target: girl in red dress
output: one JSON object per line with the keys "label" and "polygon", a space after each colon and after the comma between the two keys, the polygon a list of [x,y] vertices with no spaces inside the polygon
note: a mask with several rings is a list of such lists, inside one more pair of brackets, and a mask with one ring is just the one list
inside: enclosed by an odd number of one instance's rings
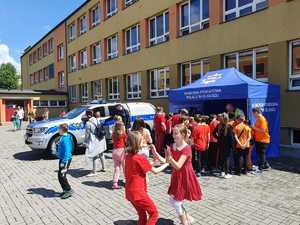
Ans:
{"label": "girl in red dress", "polygon": [[187,213],[187,212],[183,206],[183,201],[186,200],[193,201],[197,201],[202,199],[202,192],[200,186],[193,169],[192,164],[192,151],[190,146],[186,142],[188,138],[188,129],[182,124],[176,125],[173,129],[173,137],[175,142],[172,146],[167,148],[166,154],[166,158],[162,158],[157,152],[152,145],[153,154],[162,162],[168,162],[172,165],[173,169],[171,179],[171,183],[168,192],[170,196],[170,203],[175,209],[178,215],[180,220],[183,225],[187,225],[192,222],[193,219]]}
{"label": "girl in red dress", "polygon": [[150,172],[156,174],[164,170],[164,169],[170,164],[166,163],[161,166],[157,168],[153,167],[146,158],[142,155],[137,153],[141,150],[142,137],[141,133],[137,131],[132,131],[134,132],[129,132],[126,145],[126,149],[127,153],[125,157],[125,177],[126,181],[125,188],[126,199],[132,203],[135,208],[137,212],[139,217],[138,221],[138,225],[155,225],[158,219],[158,212],[156,207],[154,203],[147,193],[146,173]]}

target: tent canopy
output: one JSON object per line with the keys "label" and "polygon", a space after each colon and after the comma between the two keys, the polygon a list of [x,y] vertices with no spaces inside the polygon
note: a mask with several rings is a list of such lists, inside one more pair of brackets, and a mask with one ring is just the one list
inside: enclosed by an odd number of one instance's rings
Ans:
{"label": "tent canopy", "polygon": [[169,91],[169,99],[172,104],[180,104],[188,102],[198,102],[210,100],[235,99],[268,98],[272,98],[279,99],[279,86],[269,84],[252,79],[245,75],[241,73],[235,68],[224,69],[215,71],[211,71],[201,78],[193,83],[183,87],[175,89]]}

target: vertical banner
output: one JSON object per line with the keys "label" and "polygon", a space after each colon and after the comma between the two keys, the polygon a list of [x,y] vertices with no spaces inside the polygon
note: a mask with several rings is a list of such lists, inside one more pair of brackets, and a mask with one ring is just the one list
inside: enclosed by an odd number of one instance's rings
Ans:
{"label": "vertical banner", "polygon": [[280,154],[280,99],[248,99],[248,116],[250,119],[253,126],[255,123],[255,118],[252,113],[252,108],[257,107],[258,107],[262,110],[263,114],[267,120],[268,122],[270,135],[271,137],[271,142],[268,147],[266,153],[267,157],[278,157]]}

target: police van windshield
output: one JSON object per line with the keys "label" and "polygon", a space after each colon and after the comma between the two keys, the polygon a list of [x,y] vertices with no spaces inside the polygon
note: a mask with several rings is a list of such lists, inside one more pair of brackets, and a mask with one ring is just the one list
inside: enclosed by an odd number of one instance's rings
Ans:
{"label": "police van windshield", "polygon": [[86,106],[83,106],[75,108],[69,112],[65,115],[64,114],[63,118],[72,119],[73,119],[80,115],[88,109],[88,107]]}

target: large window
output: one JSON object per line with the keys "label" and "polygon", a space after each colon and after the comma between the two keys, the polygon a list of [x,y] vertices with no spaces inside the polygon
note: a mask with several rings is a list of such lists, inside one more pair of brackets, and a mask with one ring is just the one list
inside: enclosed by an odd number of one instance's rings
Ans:
{"label": "large window", "polygon": [[76,55],[74,54],[70,56],[69,57],[69,72],[75,72],[76,70],[77,65],[76,64]]}
{"label": "large window", "polygon": [[53,79],[54,77],[55,72],[54,69],[54,64],[50,64],[48,67],[48,75],[49,79]]}
{"label": "large window", "polygon": [[92,46],[92,64],[97,64],[101,62],[101,47],[100,43],[100,42],[93,45]]}
{"label": "large window", "polygon": [[115,35],[113,36],[108,38],[107,41],[107,57],[108,59],[112,59],[118,57],[118,42],[117,35]]}
{"label": "large window", "polygon": [[149,22],[149,28],[150,42],[150,46],[152,46],[159,43],[167,41],[169,38],[169,13],[167,12],[165,12],[161,14],[150,19]]}
{"label": "large window", "polygon": [[77,101],[77,86],[75,85],[71,86],[69,86],[69,91],[68,89],[69,95],[69,99],[71,103],[76,103]]}
{"label": "large window", "polygon": [[101,99],[102,97],[102,80],[95,80],[97,81],[92,81],[92,93],[93,99]]}
{"label": "large window", "polygon": [[138,73],[128,74],[126,81],[127,91],[127,98],[130,99],[137,99],[141,98],[141,75]]}
{"label": "large window", "polygon": [[180,31],[181,35],[184,35],[201,29],[206,28],[209,26],[209,0],[190,0],[188,1],[183,3],[180,8]]}
{"label": "large window", "polygon": [[46,67],[43,69],[44,79],[45,81],[49,79],[49,72],[48,67]]}
{"label": "large window", "polygon": [[155,69],[150,71],[150,95],[152,98],[163,97],[167,97],[167,91],[169,90],[170,84],[170,79],[169,68],[164,68],[160,69]]}
{"label": "large window", "polygon": [[83,83],[79,85],[79,89],[80,93],[81,102],[84,103],[88,102],[89,98],[88,91],[88,83],[86,82],[87,83]]}
{"label": "large window", "polygon": [[42,45],[43,49],[43,57],[46,57],[48,54],[48,45],[49,44],[45,43]]}
{"label": "large window", "polygon": [[125,39],[126,37],[126,53],[132,53],[138,51],[140,48],[140,36],[139,31],[140,33],[139,25],[136,25],[131,27],[125,32],[126,34]]}
{"label": "large window", "polygon": [[268,0],[224,0],[224,21],[229,21],[239,17],[242,16],[253,13],[253,12],[266,8],[268,5]]}
{"label": "large window", "polygon": [[64,59],[64,46],[65,45],[61,44],[57,47],[57,53],[58,61],[62,61],[60,60]]}
{"label": "large window", "polygon": [[224,62],[225,68],[234,67],[238,69],[241,72],[254,79],[257,79],[263,81],[267,81],[268,79],[268,48],[266,47],[261,47],[263,48],[258,48],[250,50],[244,51],[228,54],[224,56]]}
{"label": "large window", "polygon": [[139,0],[125,0],[125,6],[127,7],[133,4]]}
{"label": "large window", "polygon": [[114,78],[109,78],[108,81],[108,99],[113,100],[118,100],[120,98],[119,83],[118,77],[112,77]]}
{"label": "large window", "polygon": [[74,22],[68,26],[68,40],[71,41],[75,39],[76,37],[76,29],[75,22]]}
{"label": "large window", "polygon": [[87,54],[87,50],[85,49],[81,51],[80,52],[79,56],[80,55],[79,59],[80,57],[80,68],[82,69],[87,67],[87,57],[88,59]]}
{"label": "large window", "polygon": [[49,54],[53,52],[54,46],[54,39],[52,38],[51,37],[48,41],[48,48]]}
{"label": "large window", "polygon": [[291,132],[291,144],[295,146],[300,146],[300,129],[292,129]]}
{"label": "large window", "polygon": [[199,79],[208,72],[210,68],[210,64],[208,60],[209,59],[201,59],[203,60],[198,60],[184,63],[180,65],[181,75],[181,86],[184,86],[189,84]]}
{"label": "large window", "polygon": [[87,24],[86,15],[82,15],[84,16],[81,16],[79,20],[80,30],[80,34],[84,34],[87,30]]}
{"label": "large window", "polygon": [[300,90],[300,40],[294,40],[296,41],[291,41],[289,45],[289,89],[294,90]]}
{"label": "large window", "polygon": [[97,26],[100,22],[100,9],[98,4],[96,7],[95,5],[95,7],[91,9],[91,26],[93,27]]}
{"label": "large window", "polygon": [[62,71],[58,73],[58,85],[60,89],[61,87],[61,89],[65,87],[65,75],[63,71]]}
{"label": "large window", "polygon": [[43,55],[42,54],[42,48],[40,46],[37,51],[38,51],[38,59],[40,60],[41,59]]}
{"label": "large window", "polygon": [[117,0],[106,0],[107,4],[107,17],[110,17],[117,13],[118,9],[117,8]]}

